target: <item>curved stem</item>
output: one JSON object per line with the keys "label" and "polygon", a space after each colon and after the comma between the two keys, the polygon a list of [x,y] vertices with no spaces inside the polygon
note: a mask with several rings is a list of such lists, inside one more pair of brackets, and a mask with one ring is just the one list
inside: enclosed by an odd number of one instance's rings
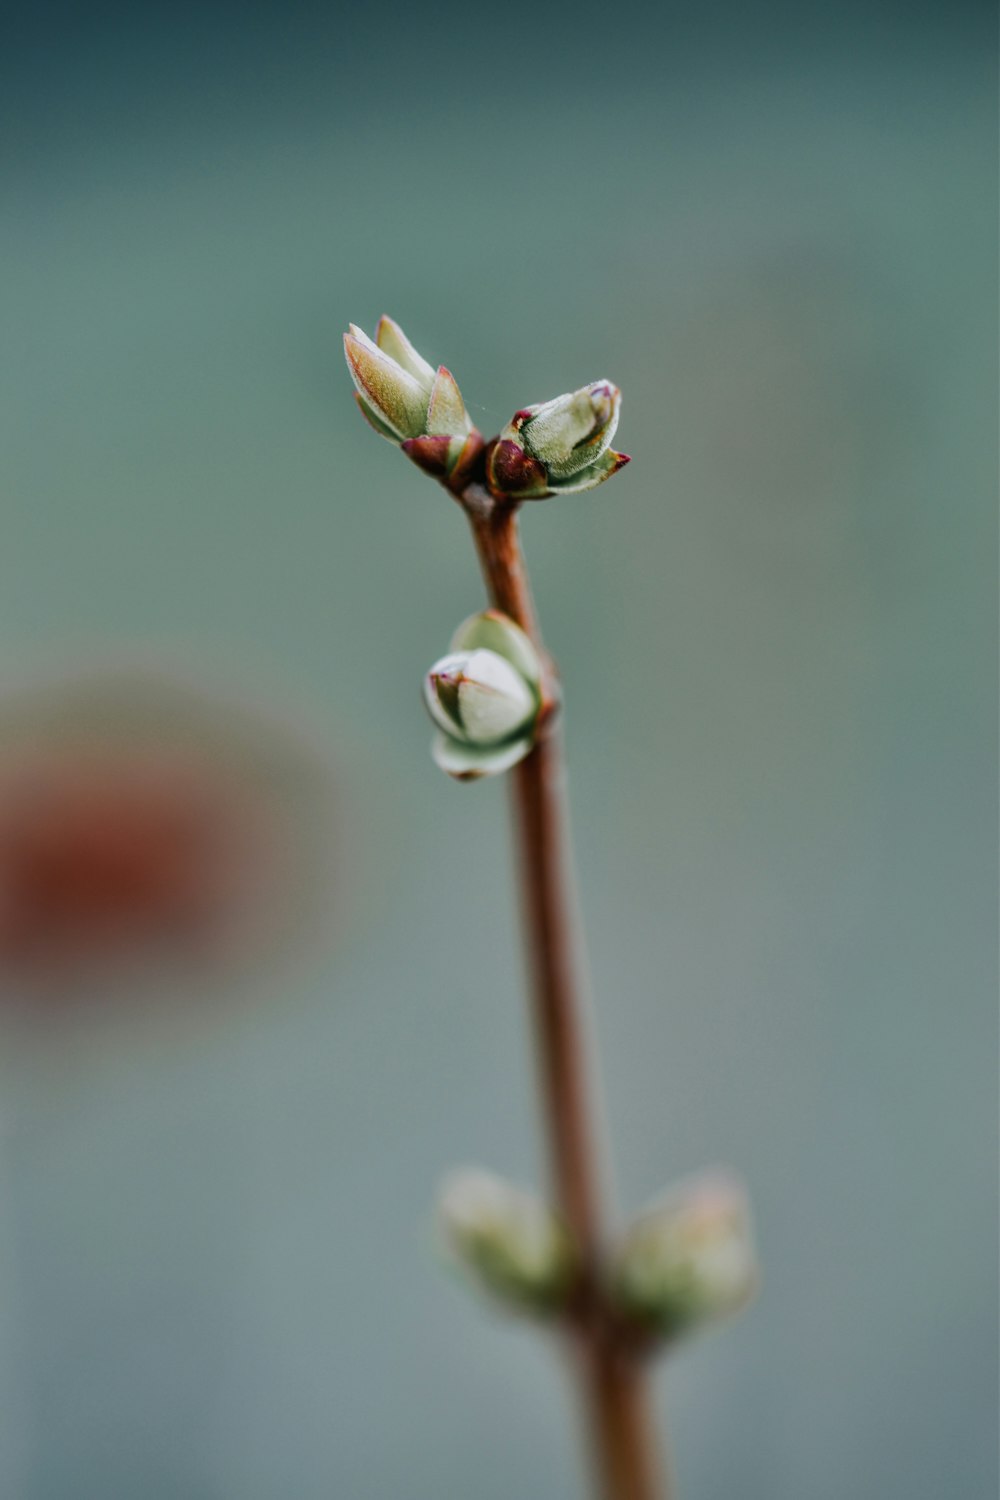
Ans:
{"label": "curved stem", "polygon": [[[604,1244],[598,1120],[590,1090],[584,1007],[576,968],[571,899],[565,860],[568,823],[563,795],[561,742],[549,723],[534,748],[510,773],[523,917],[527,941],[541,1095],[556,1205],[574,1239],[581,1264],[571,1337],[601,1500],[666,1500],[665,1482],[660,1472],[649,1402],[648,1375],[639,1353],[618,1338],[600,1276]],[[460,498],[469,519],[490,601],[528,632],[545,660],[519,540],[516,506],[495,502],[480,486],[470,486]],[[544,693],[550,707],[555,696],[550,673]]]}

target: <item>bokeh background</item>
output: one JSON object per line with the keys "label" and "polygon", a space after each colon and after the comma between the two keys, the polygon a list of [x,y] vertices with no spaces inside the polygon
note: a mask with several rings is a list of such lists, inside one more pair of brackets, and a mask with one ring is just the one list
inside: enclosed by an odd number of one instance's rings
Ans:
{"label": "bokeh background", "polygon": [[553,1353],[524,1328],[503,1325],[439,1274],[428,1223],[435,1182],[452,1164],[476,1161],[530,1183],[541,1177],[501,783],[458,788],[433,769],[416,684],[481,593],[458,514],[358,420],[340,357],[341,328],[391,311],[430,358],[451,365],[481,426],[494,431],[516,407],[606,374],[623,386],[627,473],[592,496],[532,508],[525,526],[541,613],[565,680],[576,849],[622,1210],[693,1168],[727,1162],[750,1181],[765,1272],[764,1293],[744,1320],[681,1352],[657,1385],[686,1500],[983,1500],[996,1492],[995,542],[996,404],[996,17],[987,4],[659,7],[306,7],[42,4],[8,12],[0,61],[3,532],[0,544],[0,720],[18,720],[22,692],[126,660],[177,675],[209,703],[230,695],[308,747],[333,793],[334,878],[316,937],[225,984],[199,970],[139,997],[17,995],[0,1013],[0,1494],[7,1500],[424,1500],[578,1496],[584,1491],[570,1409]]}

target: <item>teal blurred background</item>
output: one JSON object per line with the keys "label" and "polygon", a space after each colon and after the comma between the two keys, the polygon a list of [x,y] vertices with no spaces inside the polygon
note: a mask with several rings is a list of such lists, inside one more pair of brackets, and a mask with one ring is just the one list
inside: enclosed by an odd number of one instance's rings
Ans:
{"label": "teal blurred background", "polygon": [[341,329],[390,311],[429,357],[453,368],[479,425],[493,432],[517,407],[605,375],[622,385],[626,474],[593,495],[531,508],[524,526],[545,632],[563,670],[577,854],[620,1203],[632,1211],[672,1177],[723,1162],[747,1176],[755,1206],[766,1285],[747,1317],[681,1352],[658,1383],[685,1500],[984,1500],[997,1490],[995,925],[996,23],[991,6],[600,9],[589,1],[568,12],[524,8],[38,7],[9,15],[0,70],[3,540],[0,549],[0,683],[137,653],[312,727],[342,802],[329,938],[320,951],[239,997],[188,996],[167,1025],[99,1005],[71,1018],[0,1016],[0,1494],[7,1500],[493,1500],[583,1493],[569,1404],[552,1350],[467,1299],[436,1267],[428,1220],[436,1180],[454,1163],[479,1162],[529,1183],[541,1177],[501,783],[456,787],[432,767],[417,683],[482,592],[455,508],[360,423],[340,355]]}

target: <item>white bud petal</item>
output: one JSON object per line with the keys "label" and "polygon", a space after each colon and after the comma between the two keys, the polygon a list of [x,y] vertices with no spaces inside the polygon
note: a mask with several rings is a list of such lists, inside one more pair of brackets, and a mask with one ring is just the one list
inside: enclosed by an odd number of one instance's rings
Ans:
{"label": "white bud petal", "polygon": [[496,652],[484,649],[452,653],[435,664],[425,679],[425,697],[429,711],[437,724],[449,734],[473,746],[496,746],[529,723],[537,711],[537,702],[531,687],[517,670]]}

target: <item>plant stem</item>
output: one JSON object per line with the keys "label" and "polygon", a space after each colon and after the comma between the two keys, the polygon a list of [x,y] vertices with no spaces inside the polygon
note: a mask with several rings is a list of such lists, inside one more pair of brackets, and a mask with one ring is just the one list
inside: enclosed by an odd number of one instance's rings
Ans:
{"label": "plant stem", "polygon": [[601,1273],[604,1245],[598,1116],[591,1096],[584,1006],[577,975],[571,897],[566,868],[567,822],[563,792],[561,742],[545,712],[555,706],[554,682],[539,632],[518,535],[517,506],[495,500],[478,485],[470,485],[459,498],[469,518],[490,601],[528,632],[546,664],[541,732],[534,750],[512,770],[512,797],[543,1112],[556,1205],[574,1241],[581,1269],[571,1324],[571,1341],[601,1500],[667,1500],[651,1418],[648,1374],[639,1351],[621,1338],[606,1297]]}

